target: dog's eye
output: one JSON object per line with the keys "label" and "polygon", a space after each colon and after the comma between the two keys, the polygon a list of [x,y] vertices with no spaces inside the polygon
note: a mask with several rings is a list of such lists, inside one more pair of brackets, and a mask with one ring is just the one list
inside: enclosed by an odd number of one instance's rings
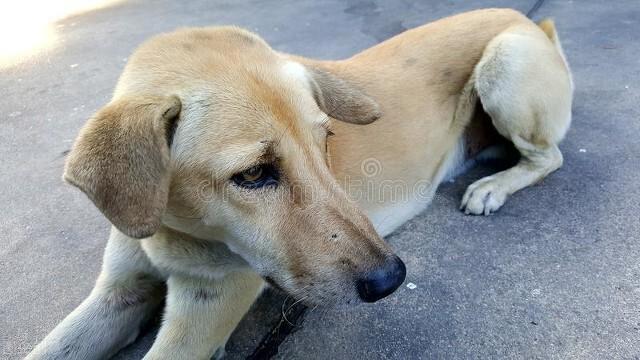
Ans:
{"label": "dog's eye", "polygon": [[277,186],[279,177],[277,169],[271,164],[256,165],[235,175],[230,179],[237,185],[245,188],[252,189],[260,188],[266,186]]}

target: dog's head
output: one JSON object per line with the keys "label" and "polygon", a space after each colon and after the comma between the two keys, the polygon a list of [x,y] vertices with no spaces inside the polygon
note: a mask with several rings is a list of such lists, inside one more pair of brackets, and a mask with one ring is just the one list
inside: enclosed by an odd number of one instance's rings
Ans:
{"label": "dog's head", "polygon": [[296,296],[306,298],[312,303],[356,300],[375,301],[394,291],[404,280],[405,266],[377,234],[369,220],[347,196],[333,177],[328,163],[327,144],[331,123],[335,120],[364,125],[374,121],[381,115],[377,104],[354,86],[324,70],[300,63],[274,51],[257,35],[235,28],[184,29],[152,39],[135,52],[123,73],[112,101],[91,118],[82,130],[67,160],[64,178],[82,190],[120,231],[134,238],[150,237],[163,225],[209,241],[223,241],[268,280]]}

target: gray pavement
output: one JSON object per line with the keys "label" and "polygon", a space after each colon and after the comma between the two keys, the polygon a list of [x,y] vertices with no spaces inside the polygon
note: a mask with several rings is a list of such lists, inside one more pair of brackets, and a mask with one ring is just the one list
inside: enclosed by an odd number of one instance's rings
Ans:
{"label": "gray pavement", "polygon": [[[262,297],[232,337],[227,349],[229,359],[249,357],[264,339],[281,359],[448,359],[477,358],[640,359],[640,53],[640,1],[624,0],[613,2],[548,0],[533,17],[554,16],[576,83],[573,125],[561,147],[566,165],[542,182],[513,196],[498,214],[488,217],[469,217],[456,210],[466,185],[496,169],[485,165],[441,187],[431,207],[387,238],[407,264],[407,281],[417,285],[413,290],[403,286],[395,294],[379,303],[346,309],[318,309],[299,316],[290,334],[275,341],[266,335],[278,335],[283,295],[271,290]],[[57,46],[31,60],[0,72],[0,154],[3,169],[0,175],[0,359],[22,357],[88,294],[98,273],[109,224],[83,195],[60,181],[65,154],[83,122],[108,99],[127,56],[146,37],[181,26],[236,24],[258,32],[279,50],[320,58],[343,58],[408,28],[454,13],[475,8],[497,6],[528,10],[534,0],[430,1],[299,1],[277,2],[249,1],[128,1],[59,21]],[[120,359],[140,359],[153,340],[153,329],[119,355]]]}

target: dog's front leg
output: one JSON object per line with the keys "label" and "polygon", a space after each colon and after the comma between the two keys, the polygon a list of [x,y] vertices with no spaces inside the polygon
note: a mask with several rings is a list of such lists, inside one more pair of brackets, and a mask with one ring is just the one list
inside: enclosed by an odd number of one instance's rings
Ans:
{"label": "dog's front leg", "polygon": [[151,317],[162,302],[164,293],[164,279],[160,278],[141,249],[139,240],[127,237],[113,227],[105,252],[102,271],[91,294],[50,333],[36,347],[25,359],[101,359],[110,357],[137,337],[140,327]]}
{"label": "dog's front leg", "polygon": [[262,289],[263,285],[262,279],[256,274],[248,270],[243,272],[234,272],[227,275],[223,278],[216,281],[190,278],[181,276],[171,276],[168,282],[168,292],[163,323],[156,339],[150,351],[146,354],[145,359],[209,359],[214,355],[222,355],[228,338]]}

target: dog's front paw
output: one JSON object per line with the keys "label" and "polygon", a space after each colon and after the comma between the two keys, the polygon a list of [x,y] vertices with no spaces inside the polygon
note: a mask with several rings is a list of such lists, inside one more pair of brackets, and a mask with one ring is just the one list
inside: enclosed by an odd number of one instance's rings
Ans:
{"label": "dog's front paw", "polygon": [[463,197],[460,208],[462,210],[467,214],[482,215],[489,215],[493,212],[497,211],[506,201],[507,195],[498,183],[497,179],[491,176],[488,176],[475,182],[468,187]]}

